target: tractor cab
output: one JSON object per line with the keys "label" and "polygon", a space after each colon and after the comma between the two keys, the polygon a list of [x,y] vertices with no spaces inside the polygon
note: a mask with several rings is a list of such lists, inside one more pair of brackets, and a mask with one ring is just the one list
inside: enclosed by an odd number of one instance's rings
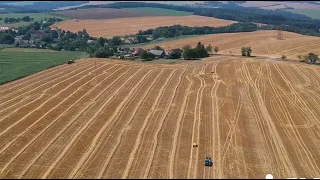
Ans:
{"label": "tractor cab", "polygon": [[212,166],[212,162],[210,157],[206,157],[205,160],[205,166]]}
{"label": "tractor cab", "polygon": [[71,64],[75,62],[74,60],[70,60],[66,63],[69,64]]}

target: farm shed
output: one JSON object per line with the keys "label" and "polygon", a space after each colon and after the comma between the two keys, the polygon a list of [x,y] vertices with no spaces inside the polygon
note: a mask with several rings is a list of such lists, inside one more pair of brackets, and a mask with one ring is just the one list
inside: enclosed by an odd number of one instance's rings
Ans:
{"label": "farm shed", "polygon": [[153,54],[158,58],[162,58],[166,55],[165,52],[166,51],[158,50],[151,50],[149,51],[152,55]]}

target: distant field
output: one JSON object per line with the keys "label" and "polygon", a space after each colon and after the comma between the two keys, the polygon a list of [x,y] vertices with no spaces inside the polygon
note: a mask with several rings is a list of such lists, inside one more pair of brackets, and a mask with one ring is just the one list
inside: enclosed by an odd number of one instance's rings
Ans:
{"label": "distant field", "polygon": [[15,48],[17,47],[7,48],[1,49],[1,47],[0,45],[1,52],[57,52],[49,49],[44,49],[28,48]]}
{"label": "distant field", "polygon": [[314,19],[320,19],[320,9],[288,9],[287,11],[294,13],[296,13],[308,16]]}
{"label": "distant field", "polygon": [[58,11],[51,14],[60,15],[62,15],[66,17],[68,17],[72,19],[78,19],[82,20],[89,19],[113,19],[120,18],[137,17],[141,17],[148,16],[146,17],[154,16],[158,16],[157,14],[150,12],[143,12],[130,10],[124,9],[101,8],[100,8],[89,8],[91,9],[86,9],[70,10]]}
{"label": "distant field", "polygon": [[158,15],[171,16],[187,16],[192,15],[194,14],[190,12],[180,11],[172,10],[168,9],[158,8],[140,7],[142,8],[125,8],[123,9],[129,10],[141,12],[153,13]]}
{"label": "distant field", "polygon": [[0,44],[0,50],[2,50],[6,48],[10,48],[14,46],[10,45],[4,44]]}
{"label": "distant field", "polygon": [[184,39],[155,43],[151,45],[140,45],[140,47],[152,48],[157,45],[167,50],[177,48],[182,48],[183,46],[188,44],[194,47],[199,41],[207,46],[209,43],[213,46],[217,46],[221,49],[219,53],[225,54],[229,54],[231,50],[231,52],[238,55],[241,54],[241,47],[246,46],[250,46],[252,49],[252,55],[261,56],[266,56],[278,58],[285,54],[288,58],[297,59],[296,55],[305,55],[311,52],[316,53],[320,55],[320,37],[306,36],[289,32],[283,32],[284,40],[275,40],[276,31],[257,31],[255,32],[229,33],[215,34]]}
{"label": "distant field", "polygon": [[0,21],[0,25],[3,26],[14,27],[25,26],[32,23],[33,22],[26,22],[22,21],[18,23],[6,24],[4,23],[4,18],[21,18],[25,16],[29,16],[35,19],[35,21],[40,21],[42,19],[50,17],[58,17],[64,20],[68,19],[69,18],[59,15],[60,16],[56,15],[43,13],[12,13],[8,14],[0,14],[0,18],[2,18],[3,20]]}
{"label": "distant field", "polygon": [[[277,9],[287,7],[291,7],[295,9],[320,9],[320,5],[318,5],[307,3],[295,2],[271,1],[248,1],[245,3],[240,4],[241,6],[248,7],[257,7],[263,9]],[[281,5],[285,5],[286,6],[281,6]]]}
{"label": "distant field", "polygon": [[172,16],[145,17],[125,18],[116,19],[94,20],[81,20],[77,22],[73,20],[69,20],[57,23],[54,26],[67,31],[77,32],[85,28],[90,35],[96,37],[106,37],[121,36],[135,34],[140,30],[146,30],[151,28],[155,28],[163,26],[168,26],[178,24],[188,26],[209,26],[213,27],[226,26],[235,23],[235,21],[224,20],[211,17],[196,16],[192,15],[193,16],[184,16],[180,17]]}
{"label": "distant field", "polygon": [[[17,52],[13,53],[9,51],[6,53],[3,49],[0,54],[0,84],[20,78],[37,72],[41,71],[45,69],[59,65],[64,63],[71,59],[75,59],[81,57],[87,57],[87,53],[77,52]],[[15,49],[17,48],[12,48]]]}

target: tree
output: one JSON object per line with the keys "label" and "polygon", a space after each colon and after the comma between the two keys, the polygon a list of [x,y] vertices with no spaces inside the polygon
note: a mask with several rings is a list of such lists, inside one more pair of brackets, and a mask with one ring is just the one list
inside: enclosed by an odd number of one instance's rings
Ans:
{"label": "tree", "polygon": [[52,38],[58,38],[59,35],[57,31],[53,30],[52,29],[50,33]]}
{"label": "tree", "polygon": [[160,50],[164,51],[164,49],[163,48],[159,46],[155,46],[155,47],[151,49],[156,50]]}
{"label": "tree", "polygon": [[30,22],[31,20],[32,19],[28,16],[25,16],[20,19],[23,21]]}
{"label": "tree", "polygon": [[44,36],[43,36],[41,40],[44,42],[50,43],[48,42],[53,42],[53,40],[52,36],[46,35]]}
{"label": "tree", "polygon": [[301,63],[301,61],[302,57],[303,59],[302,55],[297,55],[298,58]]}
{"label": "tree", "polygon": [[192,49],[191,45],[185,45],[182,47],[183,51],[187,50]]}
{"label": "tree", "polygon": [[247,56],[250,57],[251,57],[252,50],[251,47],[247,47],[246,52]]}
{"label": "tree", "polygon": [[241,50],[241,54],[242,56],[246,56],[250,57],[252,52],[252,51],[251,47],[242,47]]}
{"label": "tree", "polygon": [[318,55],[315,55],[317,54],[310,52],[312,53],[309,53],[307,57],[308,57],[308,59],[312,64],[317,63],[315,62],[319,60],[319,59]]}
{"label": "tree", "polygon": [[206,51],[209,53],[211,53],[213,49],[210,43],[206,48]]}
{"label": "tree", "polygon": [[282,55],[281,58],[282,60],[286,60],[287,59],[286,55]]}
{"label": "tree", "polygon": [[114,55],[114,53],[113,49],[107,48],[100,48],[95,54],[96,57],[99,58],[107,58]]}
{"label": "tree", "polygon": [[137,35],[136,38],[139,43],[142,43],[147,42],[147,38],[146,37],[141,35]]}
{"label": "tree", "polygon": [[219,47],[214,47],[214,51],[216,54],[219,50]]}
{"label": "tree", "polygon": [[146,60],[151,60],[155,58],[155,55],[146,51],[147,50],[143,50],[141,54],[141,59]]}
{"label": "tree", "polygon": [[206,49],[203,44],[200,43],[202,42],[198,42],[198,43],[195,49],[194,50],[196,51],[197,55],[195,58],[199,58],[208,57],[209,55]]}
{"label": "tree", "polygon": [[241,54],[242,56],[246,56],[247,48],[246,47],[242,47],[241,50]]}
{"label": "tree", "polygon": [[13,44],[15,40],[13,36],[11,34],[7,33],[2,33],[4,34],[0,34],[0,43],[3,44]]}
{"label": "tree", "polygon": [[30,40],[31,38],[31,34],[29,33],[25,34],[27,35],[22,36],[22,40]]}
{"label": "tree", "polygon": [[121,45],[121,38],[117,36],[114,36],[111,40],[112,45],[117,46]]}
{"label": "tree", "polygon": [[99,37],[97,42],[99,42],[97,43],[101,46],[104,46],[105,42],[105,39],[103,37]]}
{"label": "tree", "polygon": [[178,49],[173,49],[170,55],[169,56],[170,59],[177,59],[181,58],[181,51],[178,47]]}

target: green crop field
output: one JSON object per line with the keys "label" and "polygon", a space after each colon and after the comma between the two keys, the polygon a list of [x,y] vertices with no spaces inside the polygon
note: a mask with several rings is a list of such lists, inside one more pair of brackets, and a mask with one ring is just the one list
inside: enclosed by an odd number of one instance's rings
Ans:
{"label": "green crop field", "polygon": [[88,54],[81,52],[60,51],[54,52],[16,52],[14,53],[1,51],[0,56],[0,84],[4,84],[4,83],[18,79],[52,67],[66,63],[68,60],[73,59],[88,57]]}
{"label": "green crop field", "polygon": [[287,11],[294,13],[305,15],[310,17],[314,19],[320,19],[320,9],[288,9]]}
{"label": "green crop field", "polygon": [[157,8],[145,7],[141,7],[139,8],[122,8],[125,9],[134,11],[143,12],[151,13],[159,15],[176,16],[188,16],[194,14],[190,12],[180,11],[167,9]]}
{"label": "green crop field", "polygon": [[50,14],[42,13],[10,13],[8,14],[0,14],[0,18],[2,18],[1,22],[0,20],[0,25],[3,26],[12,27],[16,27],[25,26],[32,23],[33,22],[26,22],[22,21],[18,23],[14,23],[8,24],[4,23],[4,18],[21,18],[25,16],[31,16],[29,17],[34,18],[35,21],[39,21],[45,18],[52,17],[56,17],[60,18],[64,20],[68,19],[67,17]]}

